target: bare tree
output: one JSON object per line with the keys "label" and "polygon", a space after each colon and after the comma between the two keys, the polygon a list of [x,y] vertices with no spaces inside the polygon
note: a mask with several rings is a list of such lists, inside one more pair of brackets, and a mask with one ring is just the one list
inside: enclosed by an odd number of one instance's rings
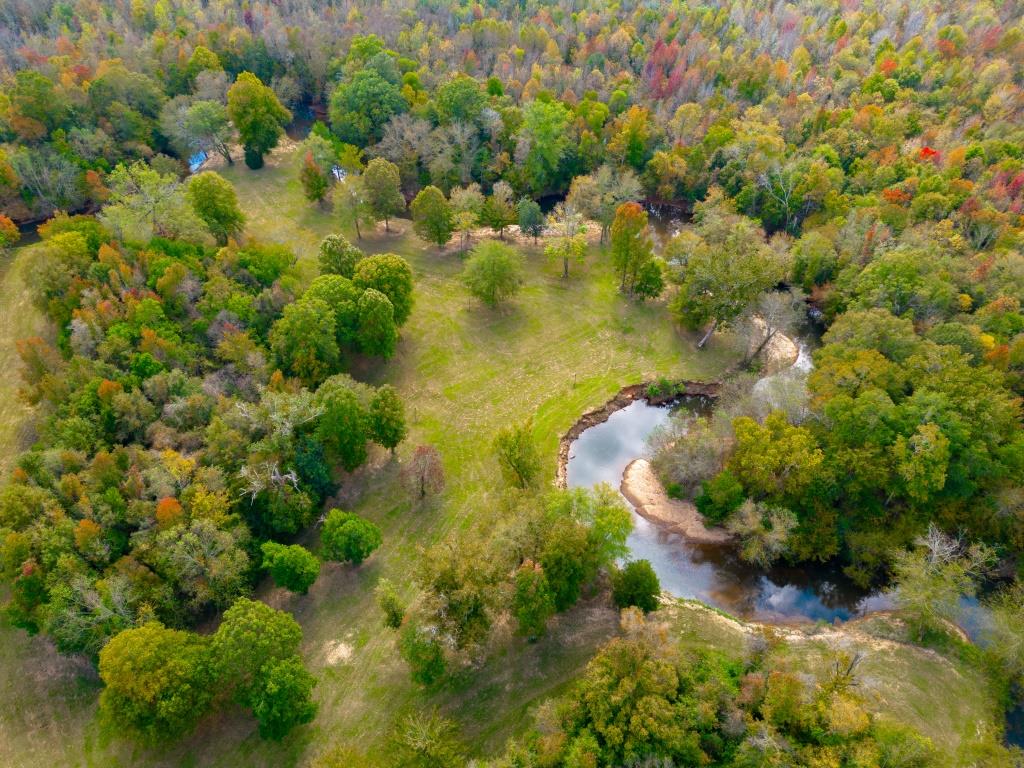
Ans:
{"label": "bare tree", "polygon": [[781,291],[767,291],[760,294],[748,308],[741,320],[741,325],[749,339],[748,351],[743,364],[747,365],[754,359],[779,335],[790,335],[803,321],[806,315],[805,297],[799,288]]}
{"label": "bare tree", "polygon": [[440,454],[434,446],[428,445],[421,445],[416,448],[412,457],[402,470],[402,480],[417,504],[424,502],[428,496],[436,495],[443,490],[445,483],[445,476]]}
{"label": "bare tree", "polygon": [[961,612],[961,597],[975,595],[980,580],[993,562],[993,553],[983,544],[966,545],[960,537],[953,537],[944,532],[931,522],[926,532],[915,540],[916,550],[896,552],[893,569],[896,586],[894,598],[904,615],[916,639],[920,640],[929,632],[941,632],[948,623],[956,621]]}

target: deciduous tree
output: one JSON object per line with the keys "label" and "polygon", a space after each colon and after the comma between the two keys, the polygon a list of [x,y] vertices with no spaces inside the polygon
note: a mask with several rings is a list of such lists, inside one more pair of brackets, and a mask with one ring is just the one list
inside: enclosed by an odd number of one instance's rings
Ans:
{"label": "deciduous tree", "polygon": [[362,259],[357,263],[353,275],[353,285],[363,289],[374,289],[386,296],[394,307],[394,317],[397,324],[402,325],[407,321],[413,306],[413,278],[411,266],[404,258],[395,254],[376,254]]}
{"label": "deciduous tree", "polygon": [[333,509],[327,514],[321,533],[321,540],[326,558],[341,562],[350,562],[358,566],[382,544],[381,530],[373,523],[350,512],[345,512],[339,509]]}
{"label": "deciduous tree", "polygon": [[894,561],[895,600],[907,619],[916,640],[920,640],[929,632],[944,632],[949,623],[955,623],[960,613],[962,598],[975,596],[980,580],[992,563],[992,552],[982,544],[966,545],[960,540],[944,534],[934,523],[930,523],[927,533],[917,539],[915,550],[896,553]]}
{"label": "deciduous tree", "polygon": [[512,611],[517,620],[519,632],[533,640],[544,633],[547,621],[555,611],[555,604],[543,570],[540,566],[532,561],[526,560],[516,572],[514,581],[515,589],[512,601]]}
{"label": "deciduous tree", "polygon": [[321,275],[326,274],[336,274],[351,279],[354,275],[355,268],[359,261],[365,257],[362,251],[350,243],[348,239],[342,234],[332,234],[325,237],[320,243],[318,261]]}
{"label": "deciduous tree", "polygon": [[568,278],[570,262],[582,263],[586,255],[585,224],[582,216],[569,200],[557,204],[547,219],[556,239],[545,248],[545,254],[549,259],[562,262],[563,278]]}
{"label": "deciduous tree", "polygon": [[315,385],[337,370],[340,358],[336,337],[334,314],[329,305],[321,299],[309,298],[292,303],[286,307],[281,318],[274,323],[269,336],[270,347],[283,371],[298,378],[309,385]]}
{"label": "deciduous tree", "polygon": [[500,429],[494,440],[494,448],[503,473],[511,484],[521,488],[527,488],[533,484],[540,470],[540,458],[533,438],[531,422],[527,422]]}
{"label": "deciduous tree", "polygon": [[260,695],[263,687],[263,670],[276,662],[297,656],[302,638],[302,630],[291,614],[273,608],[259,601],[241,598],[226,611],[220,624],[210,641],[210,656],[217,671],[219,685],[225,690],[232,692],[236,701],[245,706],[252,707]]}
{"label": "deciduous tree", "polygon": [[367,450],[366,443],[369,436],[368,415],[353,380],[344,375],[338,375],[324,382],[316,392],[316,402],[321,414],[316,427],[316,434],[319,440],[347,471],[353,471],[366,460]]}
{"label": "deciduous tree", "polygon": [[196,213],[205,223],[207,227],[219,244],[226,244],[229,238],[239,235],[244,228],[245,217],[239,206],[233,185],[214,171],[206,171],[193,176],[188,182],[187,197]]}
{"label": "deciduous tree", "polygon": [[440,247],[444,246],[451,238],[454,227],[454,220],[451,208],[443,193],[436,187],[431,185],[421,190],[413,201],[410,207],[413,217],[414,227],[418,235],[424,239]]}
{"label": "deciduous tree", "polygon": [[369,410],[370,433],[374,442],[384,447],[390,449],[393,455],[398,444],[405,438],[407,431],[404,408],[401,400],[395,388],[387,384],[378,388],[371,401]]}
{"label": "deciduous tree", "polygon": [[401,628],[405,616],[406,608],[400,597],[393,583],[389,579],[381,578],[374,590],[378,606],[384,615],[384,623],[386,627],[393,629]]}
{"label": "deciduous tree", "polygon": [[653,246],[647,231],[648,216],[645,210],[637,203],[624,203],[617,210],[611,228],[611,250],[612,262],[620,278],[620,289],[633,295],[645,267],[653,259]]}
{"label": "deciduous tree", "polygon": [[276,585],[297,593],[305,594],[319,576],[320,563],[316,556],[300,545],[285,545],[269,541],[263,543],[261,549],[263,557],[262,567],[269,572]]}
{"label": "deciduous tree", "polygon": [[125,630],[113,638],[100,652],[99,673],[106,687],[100,697],[100,709],[117,727],[136,732],[151,740],[171,739],[188,732],[205,713],[215,693],[208,640],[188,632],[166,628],[154,621],[139,627]]}
{"label": "deciduous tree", "polygon": [[514,193],[512,188],[507,182],[499,181],[494,186],[491,194],[484,203],[480,215],[481,222],[499,234],[499,238],[504,240],[504,229],[515,222],[517,215],[513,197]]}
{"label": "deciduous tree", "polygon": [[262,83],[258,77],[250,72],[242,72],[228,91],[227,111],[238,132],[245,151],[245,163],[254,170],[264,165],[264,156],[276,146],[283,132],[283,126],[292,120],[292,115],[278,100],[272,89]]}
{"label": "deciduous tree", "polygon": [[335,211],[342,225],[354,229],[358,240],[362,240],[362,227],[372,225],[376,220],[368,198],[362,176],[351,173],[335,185],[332,193]]}
{"label": "deciduous tree", "polygon": [[398,338],[398,329],[395,321],[393,304],[384,294],[373,288],[367,288],[360,294],[357,304],[358,325],[355,336],[358,347],[363,353],[388,359],[393,356]]}
{"label": "deciduous tree", "polygon": [[368,164],[361,177],[361,192],[366,205],[375,220],[384,220],[385,230],[389,232],[389,219],[405,210],[405,200],[401,192],[398,167],[382,158],[373,158]]}
{"label": "deciduous tree", "polygon": [[708,201],[698,206],[699,228],[703,236],[687,255],[678,293],[672,304],[673,310],[686,327],[707,329],[698,346],[703,347],[717,328],[727,326],[742,314],[754,299],[781,279],[784,271],[764,243],[762,233],[746,219],[735,217],[721,201],[719,196],[711,195]]}
{"label": "deciduous tree", "polygon": [[438,494],[443,490],[445,482],[444,470],[440,455],[436,448],[430,445],[419,445],[414,451],[407,464],[403,467],[402,474],[406,486],[415,500],[419,503],[423,502],[428,496]]}
{"label": "deciduous tree", "polygon": [[280,740],[296,727],[311,722],[316,716],[318,706],[312,699],[312,690],[317,680],[308,672],[299,655],[269,662],[261,668],[258,683],[251,696],[251,707],[259,725],[259,733],[262,738]]}
{"label": "deciduous tree", "polygon": [[512,248],[502,243],[490,241],[483,242],[476,246],[467,262],[462,274],[462,280],[473,295],[489,306],[494,307],[513,296],[522,286],[522,260],[518,253]]}
{"label": "deciduous tree", "polygon": [[634,606],[647,613],[658,609],[658,600],[661,590],[659,581],[649,561],[642,559],[631,561],[613,574],[613,600],[619,608]]}
{"label": "deciduous tree", "polygon": [[206,227],[186,196],[186,189],[176,177],[162,174],[140,160],[130,165],[118,165],[106,179],[111,193],[100,218],[105,225],[127,241],[146,242],[155,236],[200,240]]}
{"label": "deciduous tree", "polygon": [[545,220],[539,204],[535,201],[525,197],[520,199],[517,208],[518,225],[522,234],[528,236],[533,237],[535,243],[544,230]]}
{"label": "deciduous tree", "polygon": [[343,141],[362,147],[380,138],[383,127],[392,116],[406,111],[408,106],[397,83],[389,82],[378,70],[368,68],[356,72],[349,81],[340,83],[331,94],[329,112],[332,129]]}

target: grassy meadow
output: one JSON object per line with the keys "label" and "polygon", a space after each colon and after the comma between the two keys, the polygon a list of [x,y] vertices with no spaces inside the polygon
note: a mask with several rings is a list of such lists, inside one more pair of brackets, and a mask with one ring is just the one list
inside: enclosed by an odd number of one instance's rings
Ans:
{"label": "grassy meadow", "polygon": [[[302,765],[333,745],[352,744],[371,752],[386,750],[388,733],[406,711],[435,707],[456,721],[476,751],[494,752],[529,719],[532,706],[562,689],[602,642],[617,632],[617,616],[605,601],[595,597],[555,620],[550,635],[533,645],[499,628],[481,669],[461,672],[442,690],[428,695],[414,686],[373,601],[373,585],[383,575],[395,581],[410,599],[417,551],[456,530],[486,524],[504,512],[505,491],[489,445],[498,427],[531,417],[549,475],[553,478],[558,438],[582,412],[607,400],[623,385],[660,376],[712,380],[736,360],[736,351],[725,333],[698,352],[695,338],[673,326],[663,302],[636,305],[619,296],[605,256],[597,247],[567,281],[560,278],[560,266],[547,263],[540,248],[526,247],[527,280],[519,296],[504,309],[490,310],[470,298],[458,280],[462,259],[452,251],[441,253],[412,235],[409,221],[396,221],[393,233],[371,232],[358,244],[369,252],[398,252],[414,265],[417,301],[394,358],[386,363],[352,362],[356,378],[397,386],[406,404],[411,433],[394,460],[382,451],[343,484],[339,503],[377,522],[383,530],[384,546],[358,570],[329,563],[308,595],[298,596],[263,584],[258,597],[293,613],[305,629],[304,656],[318,680],[319,718],[278,744],[258,739],[253,719],[230,711],[207,719],[193,736],[170,747],[146,748],[122,741],[96,720],[98,684],[87,663],[58,656],[45,642],[8,627],[0,635],[0,766],[286,766]],[[983,674],[958,658],[878,640],[863,631],[787,642],[783,650],[798,666],[825,664],[836,646],[865,649],[871,692],[878,704],[923,730],[946,749],[995,721]],[[257,173],[241,165],[219,169],[237,188],[251,235],[292,246],[306,279],[316,274],[315,253],[321,237],[338,229],[330,213],[304,201],[289,151],[283,150]],[[0,409],[0,459],[6,472],[26,427],[27,409],[16,401],[14,339],[43,330],[25,295],[25,269],[32,247],[25,247],[8,259],[0,276],[4,328],[0,338],[0,358],[6,365]],[[683,604],[662,612],[672,631],[691,647],[711,646],[739,654],[746,628],[710,611]],[[397,481],[401,459],[423,442],[439,447],[448,479],[443,499],[414,511]]]}

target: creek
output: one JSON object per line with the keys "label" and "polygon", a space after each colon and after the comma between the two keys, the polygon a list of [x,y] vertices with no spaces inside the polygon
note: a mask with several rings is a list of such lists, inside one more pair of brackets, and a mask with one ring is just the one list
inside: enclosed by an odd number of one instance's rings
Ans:
{"label": "creek", "polygon": [[[868,592],[855,586],[836,565],[777,566],[764,571],[741,560],[732,544],[698,542],[668,531],[639,515],[631,505],[634,527],[628,539],[629,559],[648,559],[658,576],[663,590],[677,597],[693,598],[746,619],[772,622],[845,620],[864,613],[888,607],[890,603],[885,594]],[[567,467],[567,482],[570,487],[588,487],[603,481],[618,489],[625,469],[632,460],[648,456],[648,439],[658,427],[668,424],[673,409],[706,410],[709,406],[705,399],[689,398],[672,405],[653,406],[640,399],[610,415],[607,420],[584,431],[571,445]]]}

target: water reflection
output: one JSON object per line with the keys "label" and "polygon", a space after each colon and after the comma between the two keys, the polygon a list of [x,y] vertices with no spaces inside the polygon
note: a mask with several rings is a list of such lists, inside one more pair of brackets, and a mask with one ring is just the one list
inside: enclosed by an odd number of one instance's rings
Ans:
{"label": "water reflection", "polygon": [[[664,590],[679,597],[695,598],[739,616],[767,621],[811,620],[822,621],[844,620],[861,613],[887,607],[890,603],[884,595],[870,594],[857,588],[834,566],[777,567],[764,572],[741,561],[732,547],[693,542],[675,533],[666,531],[634,513],[634,529],[628,540],[632,559],[648,559],[658,575]],[[633,459],[645,456],[649,437],[655,429],[668,423],[671,411],[669,407],[657,407],[638,401],[612,415],[606,422],[586,430],[571,446],[567,472],[569,487],[588,487],[600,481],[618,488],[625,468]],[[697,400],[678,406],[693,409],[705,407]]]}

